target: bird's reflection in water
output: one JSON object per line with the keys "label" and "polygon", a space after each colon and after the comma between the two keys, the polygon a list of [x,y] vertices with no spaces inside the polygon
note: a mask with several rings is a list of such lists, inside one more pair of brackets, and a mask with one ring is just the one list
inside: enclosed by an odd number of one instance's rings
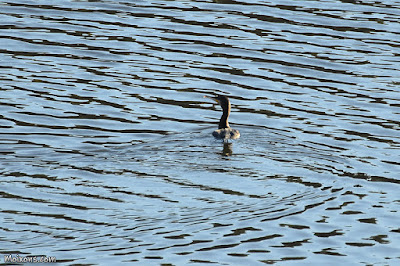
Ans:
{"label": "bird's reflection in water", "polygon": [[223,145],[223,149],[221,153],[222,156],[231,156],[233,153],[233,148],[232,150],[233,144],[228,142],[224,142]]}

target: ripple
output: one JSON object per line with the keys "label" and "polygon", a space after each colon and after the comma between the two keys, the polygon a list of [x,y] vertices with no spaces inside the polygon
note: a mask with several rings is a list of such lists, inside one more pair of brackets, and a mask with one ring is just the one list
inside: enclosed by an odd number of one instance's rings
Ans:
{"label": "ripple", "polygon": [[[61,264],[143,263],[162,264],[178,263],[253,264],[296,262],[320,264],[332,258],[339,263],[393,264],[398,258],[398,229],[397,191],[400,154],[398,88],[398,43],[399,4],[395,2],[301,1],[147,1],[28,1],[10,0],[1,4],[0,38],[5,45],[0,50],[1,67],[0,76],[0,174],[2,233],[0,252],[6,254],[37,255],[55,256]],[[220,107],[204,100],[203,96],[215,93],[228,94],[232,104],[231,125],[240,130],[242,138],[232,143],[220,143],[211,137],[221,112]]]}

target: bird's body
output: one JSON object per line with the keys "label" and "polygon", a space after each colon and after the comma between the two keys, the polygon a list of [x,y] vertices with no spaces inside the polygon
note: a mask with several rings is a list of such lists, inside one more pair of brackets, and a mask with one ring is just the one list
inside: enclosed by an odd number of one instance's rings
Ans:
{"label": "bird's body", "polygon": [[232,139],[237,139],[240,137],[240,133],[238,130],[230,128],[222,128],[224,129],[220,129],[213,131],[212,135],[216,138],[219,139],[225,139],[223,140]]}
{"label": "bird's body", "polygon": [[220,139],[226,140],[233,139],[237,139],[240,137],[240,133],[238,130],[230,128],[228,121],[229,116],[231,107],[229,99],[225,96],[219,95],[216,97],[207,97],[213,99],[220,104],[221,108],[222,106],[223,113],[220,119],[218,129],[213,132],[212,134],[215,138]]}

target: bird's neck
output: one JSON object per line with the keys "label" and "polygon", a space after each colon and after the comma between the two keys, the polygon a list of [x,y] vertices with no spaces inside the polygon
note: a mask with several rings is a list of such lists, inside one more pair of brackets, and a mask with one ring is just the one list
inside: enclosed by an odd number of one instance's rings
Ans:
{"label": "bird's neck", "polygon": [[229,128],[228,117],[229,119],[230,110],[230,106],[228,105],[227,107],[223,108],[223,113],[219,122],[219,129],[228,128]]}

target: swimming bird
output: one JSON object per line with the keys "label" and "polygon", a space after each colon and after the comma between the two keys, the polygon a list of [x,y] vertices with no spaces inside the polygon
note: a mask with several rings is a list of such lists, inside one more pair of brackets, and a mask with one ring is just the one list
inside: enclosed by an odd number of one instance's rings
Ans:
{"label": "swimming bird", "polygon": [[223,112],[219,122],[219,126],[217,130],[215,130],[212,134],[215,138],[220,139],[226,140],[233,139],[237,139],[240,137],[240,133],[238,130],[230,128],[228,121],[229,115],[230,115],[231,105],[229,100],[227,97],[222,95],[218,95],[217,97],[213,97],[205,96],[204,97],[212,99],[219,103],[222,108]]}

